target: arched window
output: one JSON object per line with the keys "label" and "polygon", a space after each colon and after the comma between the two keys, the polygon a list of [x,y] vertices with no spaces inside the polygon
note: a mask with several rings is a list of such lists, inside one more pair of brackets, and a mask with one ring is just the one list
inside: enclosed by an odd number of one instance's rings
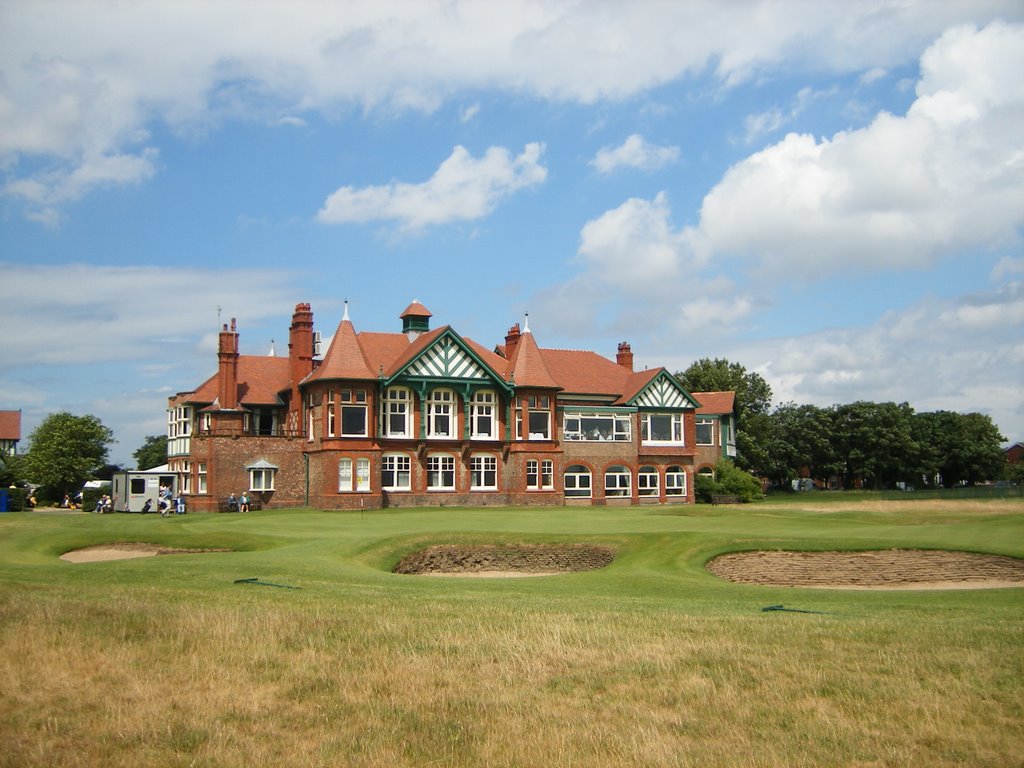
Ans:
{"label": "arched window", "polygon": [[606,497],[627,497],[631,496],[631,474],[628,468],[624,466],[612,466],[607,469],[605,473],[605,493]]}
{"label": "arched window", "polygon": [[411,460],[409,455],[403,454],[384,454],[381,459],[382,473],[382,489],[390,491],[407,491],[411,489]]}
{"label": "arched window", "polygon": [[471,432],[471,438],[485,440],[496,439],[497,433],[495,414],[495,408],[497,400],[495,392],[490,390],[482,390],[474,393],[471,400],[470,414]]}
{"label": "arched window", "polygon": [[433,454],[428,456],[427,465],[427,485],[429,491],[453,491],[455,487],[455,457],[447,454]]}
{"label": "arched window", "polygon": [[430,392],[427,399],[427,417],[426,434],[428,438],[454,439],[456,435],[456,394],[450,389],[435,389]]}
{"label": "arched window", "polygon": [[564,474],[564,488],[565,496],[569,498],[591,498],[592,494],[591,481],[591,474],[589,469],[582,465],[571,465],[566,470]]}
{"label": "arched window", "polygon": [[637,477],[638,495],[642,497],[659,497],[659,475],[658,470],[655,466],[646,465],[639,468]]}
{"label": "arched window", "polygon": [[665,480],[666,496],[685,496],[687,492],[686,479],[686,472],[681,466],[673,465],[666,468]]}
{"label": "arched window", "polygon": [[404,387],[392,387],[384,391],[382,400],[383,428],[383,434],[387,437],[410,437],[412,433],[411,418],[412,398],[411,391]]}

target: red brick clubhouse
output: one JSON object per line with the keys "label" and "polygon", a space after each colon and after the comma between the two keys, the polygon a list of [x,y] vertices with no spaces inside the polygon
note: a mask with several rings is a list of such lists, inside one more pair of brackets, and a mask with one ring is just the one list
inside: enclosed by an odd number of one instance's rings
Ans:
{"label": "red brick clubhouse", "polygon": [[615,361],[589,351],[541,349],[527,326],[513,325],[503,343],[489,349],[445,326],[430,330],[431,313],[416,300],[401,313],[402,332],[357,332],[346,311],[322,360],[309,304],[296,305],[289,333],[288,357],[240,355],[234,319],[219,332],[218,372],[194,389],[168,399],[168,468],[194,511],[216,511],[230,494],[245,492],[264,507],[304,506],[322,509],[365,509],[413,506],[692,504],[694,473],[711,469],[720,457],[735,455],[733,392],[689,393],[665,367],[634,372],[630,345],[619,343]]}

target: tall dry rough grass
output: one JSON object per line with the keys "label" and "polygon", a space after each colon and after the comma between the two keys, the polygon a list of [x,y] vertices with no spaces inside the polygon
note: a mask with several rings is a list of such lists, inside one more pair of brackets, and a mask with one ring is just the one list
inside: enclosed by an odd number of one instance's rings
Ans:
{"label": "tall dry rough grass", "polygon": [[0,729],[3,766],[338,766],[571,766],[1014,765],[1024,760],[1024,666],[1018,638],[1001,622],[904,622],[907,617],[691,614],[666,609],[636,610],[607,603],[580,611],[568,604],[455,597],[412,600],[381,596],[332,604],[304,598],[291,603],[267,592],[230,602],[223,596],[195,606],[143,592],[119,591],[83,599],[68,591],[7,594],[0,605]]}

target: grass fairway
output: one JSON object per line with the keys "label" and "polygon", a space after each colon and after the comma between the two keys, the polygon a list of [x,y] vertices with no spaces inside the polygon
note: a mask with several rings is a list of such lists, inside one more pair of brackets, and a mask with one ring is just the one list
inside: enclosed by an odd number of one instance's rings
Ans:
{"label": "grass fairway", "polygon": [[[786,501],[736,507],[389,510],[362,514],[295,510],[187,517],[5,514],[0,522],[0,766],[759,766],[1024,766],[1024,588],[984,590],[852,591],[738,585],[708,575],[703,565],[712,555],[737,549],[952,549],[1024,557],[1024,502],[884,502],[820,495],[808,506]],[[617,559],[606,569],[566,575],[511,579],[434,578],[390,573],[402,555],[431,543],[594,543],[616,548]],[[58,558],[69,549],[115,542],[145,542],[183,548],[226,548],[233,551],[71,564]],[[762,612],[774,603],[823,613]],[[247,577],[297,589],[234,582]]]}

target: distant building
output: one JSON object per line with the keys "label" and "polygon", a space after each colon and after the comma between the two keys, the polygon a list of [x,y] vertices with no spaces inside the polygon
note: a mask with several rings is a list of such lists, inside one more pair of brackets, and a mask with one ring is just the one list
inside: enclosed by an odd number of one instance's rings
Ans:
{"label": "distant building", "polygon": [[402,332],[357,332],[346,311],[322,360],[309,304],[297,304],[291,322],[287,357],[240,355],[234,319],[219,333],[218,372],[195,388],[168,399],[168,466],[193,511],[216,510],[228,495],[247,492],[265,507],[306,506],[328,510],[411,506],[692,504],[694,472],[735,454],[734,393],[689,393],[665,367],[634,372],[631,345],[620,343],[614,361],[590,351],[541,349],[528,326],[513,325],[502,343],[488,349],[447,326],[430,330],[431,312],[415,301],[401,313]]}
{"label": "distant building", "polygon": [[1014,465],[1021,463],[1024,458],[1024,443],[1017,442],[1005,449],[1004,450],[1007,464]]}
{"label": "distant building", "polygon": [[0,412],[0,455],[15,455],[17,452],[17,445],[21,438],[21,410],[6,410]]}

